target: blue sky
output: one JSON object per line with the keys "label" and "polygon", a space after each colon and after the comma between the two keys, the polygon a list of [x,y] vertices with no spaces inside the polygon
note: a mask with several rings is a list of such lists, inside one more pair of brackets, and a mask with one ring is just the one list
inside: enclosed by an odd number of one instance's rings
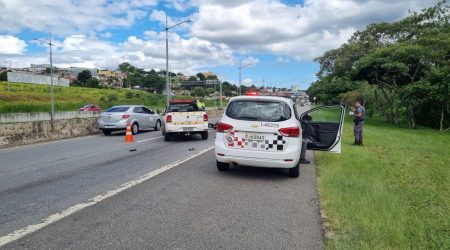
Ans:
{"label": "blue sky", "polygon": [[170,1],[152,0],[99,0],[95,1],[83,0],[63,0],[51,2],[44,0],[27,1],[23,0],[0,0],[0,9],[4,10],[0,18],[0,65],[9,65],[10,61],[14,67],[23,67],[33,63],[48,63],[48,51],[46,47],[32,40],[34,38],[47,39],[48,31],[52,31],[55,45],[54,64],[60,67],[78,66],[83,67],[116,68],[119,63],[125,61],[142,68],[165,68],[165,35],[163,31],[164,12],[169,13],[170,25],[189,18],[192,22],[170,30],[169,41],[170,70],[188,75],[209,70],[219,75],[220,79],[238,83],[238,67],[240,62],[252,64],[242,70],[242,79],[244,84],[263,85],[263,79],[267,86],[289,87],[294,84],[305,90],[314,79],[319,66],[312,59],[323,54],[327,50],[339,47],[343,43],[356,31],[363,29],[368,23],[397,20],[407,15],[408,10],[418,10],[433,5],[438,1],[404,0],[395,1],[379,0],[316,0],[294,1],[268,0],[174,0]]}

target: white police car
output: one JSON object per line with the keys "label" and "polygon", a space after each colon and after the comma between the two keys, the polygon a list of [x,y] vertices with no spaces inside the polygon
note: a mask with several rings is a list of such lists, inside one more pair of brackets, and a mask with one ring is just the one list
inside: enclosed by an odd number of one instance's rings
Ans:
{"label": "white police car", "polygon": [[331,106],[315,108],[306,112],[299,116],[297,112],[297,105],[289,98],[270,96],[239,96],[230,99],[229,103],[223,116],[217,124],[217,130],[215,142],[215,152],[218,171],[225,171],[229,169],[230,164],[272,168],[288,168],[290,177],[299,177],[299,163],[302,144],[302,135],[308,141],[306,149],[339,152],[340,148],[344,109],[342,106]]}

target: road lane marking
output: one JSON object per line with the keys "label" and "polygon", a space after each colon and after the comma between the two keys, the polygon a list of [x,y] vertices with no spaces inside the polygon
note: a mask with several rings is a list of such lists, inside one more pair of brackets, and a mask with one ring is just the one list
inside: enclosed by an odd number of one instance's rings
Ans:
{"label": "road lane marking", "polygon": [[164,137],[165,136],[160,136],[152,138],[151,138],[138,141],[135,142],[139,143],[142,142],[149,141],[157,139]]}
{"label": "road lane marking", "polygon": [[192,155],[187,158],[173,162],[160,168],[139,177],[131,181],[125,183],[121,185],[117,188],[96,196],[90,199],[84,203],[77,204],[58,213],[53,214],[42,220],[42,222],[24,227],[6,235],[0,237],[0,247],[17,240],[23,237],[47,226],[58,221],[79,211],[83,209],[94,205],[104,200],[120,193],[124,191],[150,179],[156,176],[180,165],[213,149],[214,147],[212,146],[200,151],[196,154]]}

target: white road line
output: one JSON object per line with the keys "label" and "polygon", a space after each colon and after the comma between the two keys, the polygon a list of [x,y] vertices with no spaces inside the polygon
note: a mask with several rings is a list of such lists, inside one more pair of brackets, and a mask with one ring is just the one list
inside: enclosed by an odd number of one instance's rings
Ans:
{"label": "white road line", "polygon": [[94,205],[104,200],[120,193],[124,191],[150,179],[166,171],[176,167],[183,163],[188,161],[209,151],[215,147],[211,146],[201,151],[194,155],[189,156],[188,158],[176,161],[146,174],[137,178],[137,179],[127,182],[121,185],[117,188],[106,192],[90,199],[86,202],[75,205],[61,212],[53,214],[42,220],[42,222],[25,227],[17,230],[9,234],[0,237],[0,247],[7,244],[19,239],[23,237],[47,226],[58,221],[79,211],[83,209]]}
{"label": "white road line", "polygon": [[139,143],[142,142],[149,141],[157,139],[164,137],[165,136],[160,136],[152,138],[151,138],[138,141],[135,142]]}

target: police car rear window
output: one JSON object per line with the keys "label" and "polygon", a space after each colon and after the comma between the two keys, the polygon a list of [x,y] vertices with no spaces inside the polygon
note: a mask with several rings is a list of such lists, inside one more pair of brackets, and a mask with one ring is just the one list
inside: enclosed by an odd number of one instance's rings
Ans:
{"label": "police car rear window", "polygon": [[174,103],[169,106],[168,112],[185,112],[194,111],[198,111],[198,109],[197,105],[190,103]]}
{"label": "police car rear window", "polygon": [[291,111],[290,106],[283,102],[273,101],[265,101],[243,100],[238,100],[230,103],[227,108],[226,113],[227,116],[233,119],[242,120],[256,121],[279,122],[287,120],[291,118]]}

